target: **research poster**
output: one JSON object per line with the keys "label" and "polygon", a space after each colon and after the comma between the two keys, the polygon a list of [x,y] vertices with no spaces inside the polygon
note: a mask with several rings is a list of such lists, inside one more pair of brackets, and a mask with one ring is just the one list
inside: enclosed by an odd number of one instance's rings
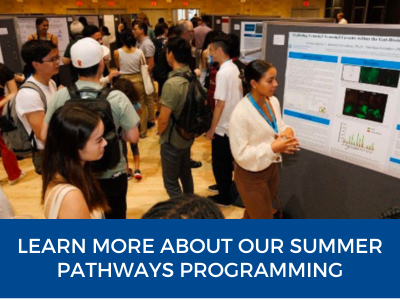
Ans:
{"label": "research poster", "polygon": [[400,64],[400,38],[395,37],[327,34],[303,33],[291,32],[289,35],[283,111],[284,120],[294,128],[303,148],[376,171],[400,178],[400,88],[399,84]]}
{"label": "research poster", "polygon": [[[57,36],[58,42],[59,53],[60,57],[63,57],[66,48],[69,42],[69,36],[67,20],[66,18],[47,18],[49,21],[49,28],[48,32],[53,35]],[[20,33],[21,43],[25,43],[28,39],[29,36],[36,33],[36,27],[35,23],[36,19],[34,18],[18,18],[18,24]],[[62,61],[60,59],[60,65],[62,65]]]}
{"label": "research poster", "polygon": [[109,39],[110,43],[114,43],[116,40],[116,35],[114,19],[114,15],[104,15],[104,24],[107,28],[108,27],[110,34]]}
{"label": "research poster", "polygon": [[263,28],[263,24],[260,22],[241,22],[241,31],[240,48],[242,53],[249,52],[243,57],[241,54],[241,60],[246,63],[250,62],[257,59],[261,59],[262,36]]}

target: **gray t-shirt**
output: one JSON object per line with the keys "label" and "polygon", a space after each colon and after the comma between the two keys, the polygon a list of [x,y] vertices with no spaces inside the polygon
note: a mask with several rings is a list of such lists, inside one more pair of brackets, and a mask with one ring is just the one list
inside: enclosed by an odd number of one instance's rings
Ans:
{"label": "gray t-shirt", "polygon": [[[126,96],[126,95],[119,91],[115,90],[110,92],[107,99],[110,103],[114,122],[117,129],[121,127],[123,130],[128,131],[138,125],[140,119],[132,104]],[[60,107],[64,105],[66,101],[70,100],[70,96],[67,88],[63,88],[52,96],[45,118],[45,123],[49,125],[53,113]],[[120,144],[120,161],[114,169],[100,173],[96,173],[95,176],[100,179],[105,179],[110,178],[115,174],[119,172],[126,172],[126,162],[124,157],[122,154],[122,144]],[[101,85],[97,83],[80,80],[76,82],[78,89],[89,88],[98,90],[103,89]],[[94,98],[97,95],[88,93],[85,96],[82,92],[81,97]]]}
{"label": "gray t-shirt", "polygon": [[[177,73],[184,72],[190,73],[190,70],[188,66],[186,66],[179,69],[173,71],[169,73],[169,78],[164,84],[161,97],[160,104],[165,106],[172,110],[171,114],[173,114],[177,120],[178,119],[183,109],[184,105],[186,101],[187,95],[189,88],[189,82],[184,78],[179,76],[171,78],[173,76]],[[182,138],[173,127],[173,121],[171,116],[167,127],[164,132],[160,136],[159,144],[163,144],[168,142],[170,133],[171,131],[171,136],[170,143],[175,147],[180,149],[184,149],[188,148],[192,145],[194,140],[187,141]]]}
{"label": "gray t-shirt", "polygon": [[154,57],[155,53],[155,48],[154,44],[150,39],[150,38],[146,36],[142,41],[137,40],[136,44],[136,48],[138,48],[142,50],[146,58]]}

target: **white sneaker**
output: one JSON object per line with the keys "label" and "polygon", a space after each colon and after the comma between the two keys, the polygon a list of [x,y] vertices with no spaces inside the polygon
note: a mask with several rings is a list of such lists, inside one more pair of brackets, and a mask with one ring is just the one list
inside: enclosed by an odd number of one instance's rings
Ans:
{"label": "white sneaker", "polygon": [[25,177],[26,173],[23,171],[22,170],[20,175],[17,179],[13,180],[10,181],[9,179],[8,183],[11,185],[13,185],[17,183],[22,179]]}

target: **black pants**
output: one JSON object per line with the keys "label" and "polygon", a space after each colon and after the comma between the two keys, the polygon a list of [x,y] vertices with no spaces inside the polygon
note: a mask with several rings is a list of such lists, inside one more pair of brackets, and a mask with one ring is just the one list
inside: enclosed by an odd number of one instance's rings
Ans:
{"label": "black pants", "polygon": [[109,206],[111,210],[105,214],[106,219],[126,219],[127,204],[126,200],[128,184],[127,181],[127,176],[124,171],[121,175],[115,178],[105,179],[100,179],[98,180],[107,200]]}
{"label": "black pants", "polygon": [[[193,194],[194,192],[193,178],[192,176],[190,162],[190,148],[184,149],[179,149],[175,147],[168,143],[161,144],[161,154],[162,174],[165,188],[170,198],[178,197],[182,195],[182,189],[184,194]],[[179,179],[182,185],[182,188],[181,187],[179,183]]]}
{"label": "black pants", "polygon": [[230,196],[230,191],[232,183],[233,165],[233,158],[230,147],[228,135],[220,136],[215,133],[215,137],[212,141],[212,166],[214,175],[218,188],[220,201],[226,204],[230,204],[232,200]]}

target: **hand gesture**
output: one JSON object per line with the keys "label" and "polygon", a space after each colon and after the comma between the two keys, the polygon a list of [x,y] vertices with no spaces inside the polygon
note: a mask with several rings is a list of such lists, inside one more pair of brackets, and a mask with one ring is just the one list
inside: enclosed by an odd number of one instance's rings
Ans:
{"label": "hand gesture", "polygon": [[278,153],[293,154],[298,151],[300,151],[299,144],[298,140],[296,138],[292,137],[287,137],[284,135],[278,135],[276,139],[271,145],[271,147],[274,153]]}

